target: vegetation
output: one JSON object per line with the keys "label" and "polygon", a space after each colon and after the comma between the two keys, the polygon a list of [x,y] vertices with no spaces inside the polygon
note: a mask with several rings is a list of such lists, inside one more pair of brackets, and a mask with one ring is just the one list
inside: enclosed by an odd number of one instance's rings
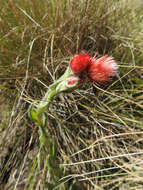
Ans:
{"label": "vegetation", "polygon": [[[9,190],[26,190],[45,189],[72,190],[76,189],[89,190],[97,189],[104,190],[138,190],[143,189],[143,136],[143,93],[142,89],[143,69],[143,16],[142,12],[143,6],[143,0],[59,0],[10,0],[0,0],[0,84],[0,189]],[[109,83],[103,84],[95,84],[87,83],[72,93],[68,94],[63,94],[56,98],[50,107],[46,128],[48,134],[48,138],[41,138],[40,132],[35,124],[28,118],[28,110],[31,103],[40,101],[50,85],[64,73],[71,58],[75,54],[81,51],[87,51],[92,55],[97,54],[99,57],[106,54],[113,56],[119,66],[118,76],[112,79]]]}

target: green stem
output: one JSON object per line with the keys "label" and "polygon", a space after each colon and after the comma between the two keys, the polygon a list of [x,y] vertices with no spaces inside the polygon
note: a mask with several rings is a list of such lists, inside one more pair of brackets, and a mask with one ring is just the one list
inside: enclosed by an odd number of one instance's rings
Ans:
{"label": "green stem", "polygon": [[38,105],[37,108],[37,114],[40,115],[41,113],[46,111],[47,110],[48,110],[50,103],[58,96],[60,92],[57,92],[56,88],[60,82],[64,81],[65,80],[70,76],[74,74],[73,73],[70,67],[68,67],[64,74],[53,84],[49,87],[49,89],[42,100],[41,101]]}
{"label": "green stem", "polygon": [[43,113],[50,108],[49,107],[50,104],[59,93],[57,93],[56,89],[52,90],[51,91],[52,85],[50,89],[49,87],[49,89],[46,93],[44,97],[38,105],[36,110],[38,118],[39,117],[40,117],[42,113]]}
{"label": "green stem", "polygon": [[40,102],[37,107],[37,108],[32,107],[30,110],[30,115],[33,120],[40,126],[45,126],[46,119],[45,112],[46,111],[49,109],[50,104],[59,93],[56,90],[57,82],[55,83],[49,87],[49,88],[44,97]]}
{"label": "green stem", "polygon": [[[68,67],[64,74],[53,84],[50,86],[44,97],[40,102],[37,107],[38,108],[35,108],[31,107],[30,112],[30,116],[33,120],[34,121],[40,126],[45,126],[46,118],[45,114],[44,114],[49,108],[50,104],[59,94],[65,90],[67,90],[67,86],[66,88],[64,81],[66,81],[68,78],[69,77],[73,75],[73,73],[70,67]],[[59,88],[56,87],[58,86]]]}

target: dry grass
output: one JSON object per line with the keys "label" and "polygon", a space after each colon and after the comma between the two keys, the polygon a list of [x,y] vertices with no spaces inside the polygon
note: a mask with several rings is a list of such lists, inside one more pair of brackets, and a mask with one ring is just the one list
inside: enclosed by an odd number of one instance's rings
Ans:
{"label": "dry grass", "polygon": [[[0,126],[0,166],[1,170],[0,175],[1,189],[8,190],[17,190],[48,189],[71,190],[75,189],[126,190],[138,190],[143,189],[143,148],[142,150],[143,142],[143,98],[142,91],[143,85],[142,81],[143,77],[143,33],[142,12],[143,4],[142,0],[121,0],[117,1],[111,0],[81,0],[77,1],[73,0],[22,0],[24,1],[16,0],[11,1],[5,0],[0,0],[0,77],[1,81],[0,86],[0,108],[1,112],[0,117],[1,121]],[[87,84],[70,94],[64,94],[58,97],[51,106],[48,115],[47,129],[50,136],[48,140],[46,148],[42,147],[39,141],[38,129],[28,117],[28,108],[31,102],[38,101],[42,98],[48,86],[64,72],[72,55],[82,50],[89,51],[93,56],[95,52],[99,55],[108,54],[114,56],[118,63],[119,67],[119,75],[108,83],[101,86],[94,84]]]}

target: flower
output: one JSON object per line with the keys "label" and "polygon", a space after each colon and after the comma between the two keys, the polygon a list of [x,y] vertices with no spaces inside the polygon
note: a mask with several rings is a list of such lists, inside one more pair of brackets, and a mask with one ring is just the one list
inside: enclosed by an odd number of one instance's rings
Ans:
{"label": "flower", "polygon": [[70,66],[72,70],[75,74],[79,74],[83,72],[83,71],[87,69],[88,66],[91,62],[92,58],[88,53],[84,53],[84,54],[81,53],[77,55],[71,60],[70,65]]}
{"label": "flower", "polygon": [[91,63],[88,67],[88,76],[92,81],[97,82],[103,82],[108,81],[111,76],[115,76],[117,72],[117,65],[113,58],[113,57],[105,55],[105,56],[102,57],[98,59],[94,58],[96,57],[92,58],[92,62]]}

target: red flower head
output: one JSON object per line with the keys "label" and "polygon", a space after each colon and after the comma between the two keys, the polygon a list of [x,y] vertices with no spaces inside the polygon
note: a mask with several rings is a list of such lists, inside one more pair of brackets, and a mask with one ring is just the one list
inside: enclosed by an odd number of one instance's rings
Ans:
{"label": "red flower head", "polygon": [[81,54],[77,55],[71,60],[70,65],[72,70],[75,74],[79,74],[85,70],[91,62],[92,58],[88,53],[83,53],[85,54],[79,53]]}
{"label": "red flower head", "polygon": [[111,76],[115,76],[116,74],[117,69],[117,65],[114,60],[111,56],[104,56],[98,59],[94,58],[93,58],[91,63],[88,68],[88,75],[91,80],[97,82],[103,82],[108,81]]}

